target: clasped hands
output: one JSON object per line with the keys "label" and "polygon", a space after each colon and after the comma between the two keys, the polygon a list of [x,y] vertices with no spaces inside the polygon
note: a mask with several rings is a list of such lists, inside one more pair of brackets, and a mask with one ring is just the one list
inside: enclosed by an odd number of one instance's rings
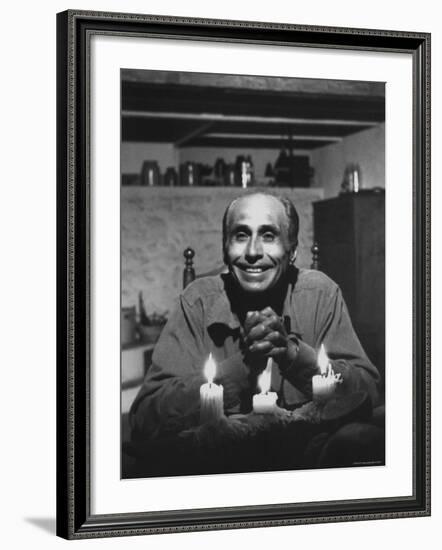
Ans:
{"label": "clasped hands", "polygon": [[249,311],[246,315],[243,331],[243,336],[246,353],[250,367],[259,373],[265,369],[268,357],[272,357],[277,364],[283,370],[294,361],[298,352],[298,347],[296,343],[290,339],[284,326],[282,318],[277,315],[271,307],[267,307],[260,311]]}

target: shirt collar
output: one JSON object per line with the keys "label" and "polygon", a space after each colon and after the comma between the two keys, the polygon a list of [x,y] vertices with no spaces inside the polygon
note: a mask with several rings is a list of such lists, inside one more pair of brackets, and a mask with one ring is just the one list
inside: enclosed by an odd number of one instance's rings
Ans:
{"label": "shirt collar", "polygon": [[[217,324],[222,324],[233,330],[238,329],[241,327],[238,317],[232,310],[225,286],[228,280],[228,275],[220,276],[220,292],[208,314],[207,321],[207,327]],[[302,338],[302,332],[295,311],[296,309],[292,303],[294,286],[296,283],[298,270],[297,269],[294,278],[293,285],[290,285],[284,301],[283,310],[283,316],[289,317],[291,326],[291,332]]]}

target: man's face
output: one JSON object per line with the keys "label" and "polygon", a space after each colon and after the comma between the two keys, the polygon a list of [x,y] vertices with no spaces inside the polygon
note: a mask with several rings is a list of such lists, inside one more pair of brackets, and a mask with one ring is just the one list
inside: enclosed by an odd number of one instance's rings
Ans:
{"label": "man's face", "polygon": [[291,256],[296,249],[290,244],[288,231],[289,221],[283,206],[276,198],[266,195],[253,195],[237,200],[230,208],[227,221],[227,239],[225,251],[225,260],[238,283],[243,290],[250,293],[261,293],[271,289],[276,285],[288,268]]}

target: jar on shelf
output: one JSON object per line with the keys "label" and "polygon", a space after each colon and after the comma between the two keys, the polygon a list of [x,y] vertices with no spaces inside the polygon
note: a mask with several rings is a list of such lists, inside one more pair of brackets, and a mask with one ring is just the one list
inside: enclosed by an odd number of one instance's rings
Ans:
{"label": "jar on shelf", "polygon": [[224,174],[224,184],[227,186],[235,186],[236,182],[236,176],[235,165],[233,164],[228,164],[226,167]]}
{"label": "jar on shelf", "polygon": [[180,165],[180,185],[187,186],[195,186],[200,184],[199,177],[199,168],[196,162],[187,162]]}
{"label": "jar on shelf", "polygon": [[179,185],[178,184],[178,174],[175,168],[173,167],[168,167],[165,173],[164,178],[164,185],[167,186],[171,187]]}
{"label": "jar on shelf", "polygon": [[354,163],[351,163],[346,166],[344,173],[343,180],[341,186],[341,193],[357,193],[361,191],[363,187],[362,182],[360,166]]}
{"label": "jar on shelf", "polygon": [[160,185],[161,179],[160,171],[159,166],[157,161],[148,160],[144,161],[141,172],[140,181],[141,185],[146,186],[156,186]]}

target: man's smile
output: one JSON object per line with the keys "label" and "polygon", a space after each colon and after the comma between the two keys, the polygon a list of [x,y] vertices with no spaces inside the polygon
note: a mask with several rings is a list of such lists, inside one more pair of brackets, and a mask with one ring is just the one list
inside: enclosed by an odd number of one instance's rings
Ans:
{"label": "man's smile", "polygon": [[269,265],[256,266],[244,265],[236,265],[240,270],[248,274],[260,274],[274,267],[273,265],[269,266]]}

